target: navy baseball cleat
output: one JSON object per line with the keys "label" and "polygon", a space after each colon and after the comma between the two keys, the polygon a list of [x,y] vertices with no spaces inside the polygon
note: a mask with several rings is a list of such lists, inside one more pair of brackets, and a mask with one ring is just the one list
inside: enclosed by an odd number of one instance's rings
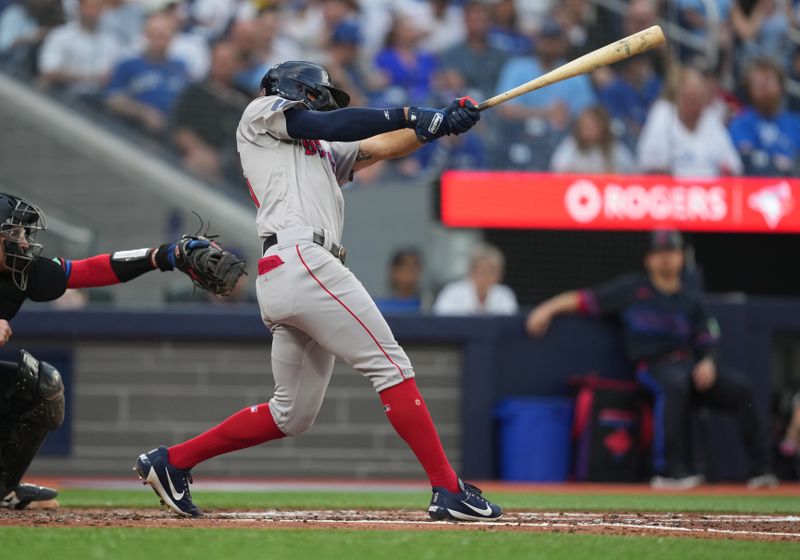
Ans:
{"label": "navy baseball cleat", "polygon": [[176,468],[169,463],[167,447],[161,446],[156,449],[150,451],[139,456],[133,469],[143,481],[144,485],[150,485],[161,500],[161,503],[179,515],[187,517],[198,517],[202,515],[199,509],[193,504],[190,493],[189,484],[193,482],[190,472]]}
{"label": "navy baseball cleat", "polygon": [[448,520],[474,521],[499,519],[502,515],[502,508],[490,502],[483,497],[480,489],[459,479],[459,484],[462,493],[453,493],[444,488],[434,486],[432,499],[429,509],[429,515],[435,521]]}

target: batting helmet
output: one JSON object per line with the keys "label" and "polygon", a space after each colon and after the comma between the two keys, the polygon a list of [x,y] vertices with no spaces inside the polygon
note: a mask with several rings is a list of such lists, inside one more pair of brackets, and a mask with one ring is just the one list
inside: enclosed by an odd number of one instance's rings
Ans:
{"label": "batting helmet", "polygon": [[43,213],[40,208],[24,199],[0,192],[0,240],[3,246],[4,258],[3,264],[6,270],[10,271],[15,284],[22,290],[27,289],[27,272],[32,263],[40,254],[43,246],[35,241],[35,237],[38,231],[47,229]]}
{"label": "batting helmet", "polygon": [[302,61],[287,61],[274,66],[266,73],[261,82],[261,87],[269,95],[277,95],[287,99],[300,101],[311,110],[327,111],[346,107],[350,101],[350,96],[344,91],[335,87],[330,80],[328,72],[321,66],[313,63]]}

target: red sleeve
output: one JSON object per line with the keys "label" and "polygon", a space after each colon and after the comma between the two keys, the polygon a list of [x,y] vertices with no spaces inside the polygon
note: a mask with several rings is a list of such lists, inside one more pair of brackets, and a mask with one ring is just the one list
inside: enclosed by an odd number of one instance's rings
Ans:
{"label": "red sleeve", "polygon": [[67,287],[72,289],[76,288],[97,287],[121,283],[119,279],[112,268],[110,254],[102,254],[85,259],[72,261],[64,260],[63,264],[67,277]]}

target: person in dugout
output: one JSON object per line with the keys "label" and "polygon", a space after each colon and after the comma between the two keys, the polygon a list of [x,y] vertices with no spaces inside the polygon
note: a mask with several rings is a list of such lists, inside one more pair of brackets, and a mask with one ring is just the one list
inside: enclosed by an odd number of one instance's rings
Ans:
{"label": "person in dugout", "polygon": [[[12,334],[10,323],[26,300],[49,301],[57,299],[69,288],[97,287],[126,282],[152,270],[172,271],[176,264],[175,244],[165,244],[158,247],[104,254],[81,260],[51,259],[40,257],[42,245],[36,242],[37,233],[47,228],[42,210],[29,201],[13,195],[0,193],[0,348],[8,342]],[[52,365],[37,359],[27,351],[20,350],[18,362],[0,361],[0,508],[22,509],[34,502],[50,502],[58,495],[55,489],[20,482],[48,432],[62,425],[65,409],[62,378]],[[208,242],[198,240],[192,249],[202,246]]]}
{"label": "person in dugout", "polygon": [[779,483],[771,471],[765,426],[755,406],[753,389],[743,375],[718,363],[719,328],[715,318],[708,314],[702,300],[702,293],[688,284],[683,275],[685,259],[683,237],[677,230],[652,231],[648,249],[643,260],[645,272],[615,278],[597,287],[564,292],[540,304],[527,317],[526,328],[532,336],[542,336],[558,314],[579,313],[590,316],[617,319],[622,327],[627,357],[634,366],[638,380],[654,397],[653,477],[650,484],[655,488],[688,489],[700,484],[705,480],[689,463],[686,441],[691,406],[700,405],[732,413],[737,420],[739,432],[748,449],[750,464],[749,488],[772,487]]}

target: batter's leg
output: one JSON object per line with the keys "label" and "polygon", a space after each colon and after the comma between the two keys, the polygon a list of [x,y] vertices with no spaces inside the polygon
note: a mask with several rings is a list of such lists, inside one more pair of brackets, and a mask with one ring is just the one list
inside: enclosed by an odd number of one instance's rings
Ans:
{"label": "batter's leg", "polygon": [[350,271],[320,247],[309,245],[302,245],[295,248],[299,263],[305,270],[306,278],[303,282],[303,299],[295,301],[295,323],[329,351],[339,357],[370,380],[379,394],[390,423],[413,451],[420,462],[434,487],[446,488],[451,492],[459,492],[458,478],[448,460],[426,405],[415,384],[413,368],[407,356],[395,339],[388,325],[364,287]]}
{"label": "batter's leg", "polygon": [[334,356],[297,328],[277,324],[273,329],[272,366],[275,383],[275,392],[270,402],[250,406],[245,408],[199,436],[169,448],[169,460],[172,465],[183,470],[190,469],[200,462],[222,454],[257,445],[276,439],[301,433],[312,425],[320,408],[333,368]]}
{"label": "batter's leg", "polygon": [[192,501],[189,486],[192,480],[189,470],[197,464],[212,457],[302,432],[310,426],[316,416],[332,372],[334,357],[302,331],[285,325],[273,327],[273,372],[276,384],[275,395],[270,404],[264,403],[245,408],[204,433],[188,441],[169,448],[162,446],[139,456],[134,467],[144,483],[150,485],[166,506],[182,516],[198,516],[202,514]]}

